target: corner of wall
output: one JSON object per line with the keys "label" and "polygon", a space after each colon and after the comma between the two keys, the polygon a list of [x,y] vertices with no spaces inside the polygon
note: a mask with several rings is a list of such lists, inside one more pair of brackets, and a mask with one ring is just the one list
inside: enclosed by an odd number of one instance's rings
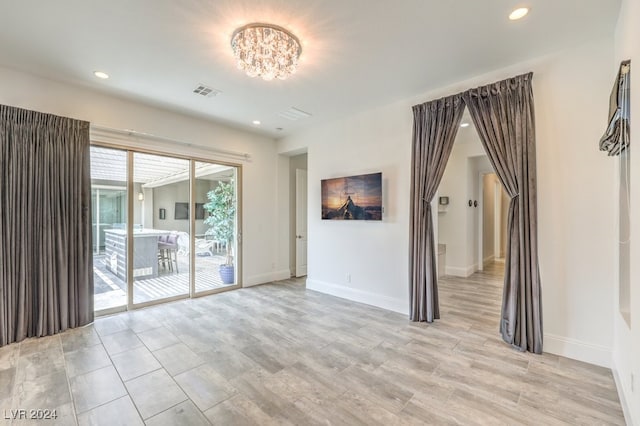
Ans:
{"label": "corner of wall", "polygon": [[348,287],[332,283],[325,282],[308,278],[306,282],[306,289],[316,291],[345,299],[374,306],[406,315],[409,315],[408,300],[392,298],[387,296]]}
{"label": "corner of wall", "polygon": [[243,288],[256,286],[257,285],[269,283],[286,279],[288,279],[291,277],[291,273],[289,269],[283,269],[281,270],[275,271],[268,273],[250,276],[245,279],[243,283]]}
{"label": "corner of wall", "polygon": [[611,348],[604,346],[590,343],[575,339],[553,334],[544,333],[544,350],[546,352],[604,367],[611,368],[611,361],[612,353]]}
{"label": "corner of wall", "polygon": [[479,264],[475,263],[466,267],[460,267],[446,266],[445,271],[446,275],[450,275],[453,276],[466,278],[470,276],[479,269],[478,265]]}
{"label": "corner of wall", "polygon": [[626,389],[622,381],[620,376],[620,372],[617,367],[614,360],[611,367],[612,371],[614,380],[626,423],[631,426],[636,425],[640,425],[640,412],[637,412],[638,408],[629,406],[627,401],[631,401],[631,395],[627,395]]}

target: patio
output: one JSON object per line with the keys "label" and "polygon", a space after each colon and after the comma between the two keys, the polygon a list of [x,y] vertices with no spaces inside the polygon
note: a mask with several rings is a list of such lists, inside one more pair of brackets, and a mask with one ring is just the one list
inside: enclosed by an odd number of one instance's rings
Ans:
{"label": "patio", "polygon": [[[134,304],[163,299],[189,293],[189,256],[177,254],[178,266],[172,271],[167,267],[159,266],[159,275],[154,278],[134,280]],[[94,255],[94,304],[97,311],[127,304],[127,284],[108,269],[105,264],[106,258],[105,254]],[[212,255],[196,255],[196,266],[195,270],[196,282],[196,293],[228,286],[222,283],[218,271],[219,265],[223,264],[225,259],[223,255],[216,253]]]}

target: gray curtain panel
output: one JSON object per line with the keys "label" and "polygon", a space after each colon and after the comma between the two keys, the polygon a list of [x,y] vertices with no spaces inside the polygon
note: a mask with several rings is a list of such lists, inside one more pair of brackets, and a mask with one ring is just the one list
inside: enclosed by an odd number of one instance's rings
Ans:
{"label": "gray curtain panel", "polygon": [[508,212],[507,247],[501,322],[500,329],[504,340],[520,350],[541,353],[543,344],[543,331],[540,276],[538,258],[537,223],[536,168],[534,106],[532,87],[532,72],[496,83],[467,91],[463,96],[479,135],[495,171],[511,199]]}
{"label": "gray curtain panel", "polygon": [[413,106],[414,121],[412,158],[412,170],[410,226],[410,320],[415,321],[424,321],[431,322],[439,317],[436,264],[436,256],[437,252],[434,237],[432,213],[430,204],[437,190],[445,170],[459,126],[464,109],[464,105],[460,94]]}
{"label": "gray curtain panel", "polygon": [[609,156],[617,156],[629,146],[630,136],[630,60],[626,60],[621,63],[610,97],[609,120],[607,128],[599,143],[599,147],[601,151],[606,151]]}
{"label": "gray curtain panel", "polygon": [[89,160],[89,123],[42,113],[0,105],[0,346],[20,341],[27,337],[49,335],[93,321],[93,295],[90,167]]}

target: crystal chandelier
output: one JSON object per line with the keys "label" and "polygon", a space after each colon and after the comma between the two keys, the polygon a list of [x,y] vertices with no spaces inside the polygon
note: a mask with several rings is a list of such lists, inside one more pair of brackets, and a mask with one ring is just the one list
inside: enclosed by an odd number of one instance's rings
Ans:
{"label": "crystal chandelier", "polygon": [[248,76],[253,77],[260,76],[267,81],[276,78],[284,80],[296,71],[298,60],[302,50],[298,38],[284,28],[270,24],[252,23],[236,29],[231,38],[231,44],[238,68],[245,71]]}

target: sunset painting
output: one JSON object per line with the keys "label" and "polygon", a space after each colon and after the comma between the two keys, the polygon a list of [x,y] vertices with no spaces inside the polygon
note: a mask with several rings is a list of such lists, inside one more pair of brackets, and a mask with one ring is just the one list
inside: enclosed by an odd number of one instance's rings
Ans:
{"label": "sunset painting", "polygon": [[322,219],[333,220],[382,220],[382,173],[370,174],[322,180],[321,184],[322,204]]}

